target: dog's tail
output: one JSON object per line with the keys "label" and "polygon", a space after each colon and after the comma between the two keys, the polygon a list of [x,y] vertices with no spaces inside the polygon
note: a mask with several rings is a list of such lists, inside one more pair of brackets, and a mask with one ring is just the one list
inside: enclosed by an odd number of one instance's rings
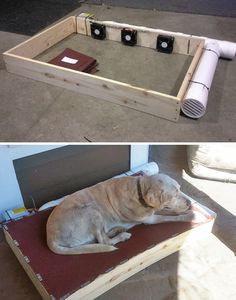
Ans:
{"label": "dog's tail", "polygon": [[80,245],[73,247],[68,247],[59,245],[55,242],[52,243],[48,245],[49,247],[54,253],[64,255],[74,255],[79,254],[94,253],[109,252],[119,249],[115,247],[110,245],[109,245],[97,243],[98,244],[90,244]]}

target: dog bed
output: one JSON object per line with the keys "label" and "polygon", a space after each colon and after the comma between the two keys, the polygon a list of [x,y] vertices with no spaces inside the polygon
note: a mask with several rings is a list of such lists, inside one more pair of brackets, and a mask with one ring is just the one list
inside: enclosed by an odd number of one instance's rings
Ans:
{"label": "dog bed", "polygon": [[44,210],[18,220],[9,222],[4,225],[4,231],[7,241],[15,254],[41,295],[43,299],[58,299],[62,300],[67,299],[93,299],[134,274],[155,262],[173,253],[178,250],[183,246],[210,232],[214,221],[215,215],[213,212],[195,202],[193,205],[193,209],[202,215],[202,222],[197,224],[185,223],[169,223],[154,225],[140,225],[131,229],[132,236],[130,240],[117,244],[119,249],[113,252],[103,253],[74,255],[70,256],[57,255],[49,250],[46,243],[46,223],[52,209]]}
{"label": "dog bed", "polygon": [[236,182],[236,167],[235,154],[236,146],[233,144],[206,144],[208,145],[202,144],[204,145],[189,145],[187,148],[187,152],[188,162],[189,168],[193,175],[202,178],[213,180],[217,180],[227,182]]}

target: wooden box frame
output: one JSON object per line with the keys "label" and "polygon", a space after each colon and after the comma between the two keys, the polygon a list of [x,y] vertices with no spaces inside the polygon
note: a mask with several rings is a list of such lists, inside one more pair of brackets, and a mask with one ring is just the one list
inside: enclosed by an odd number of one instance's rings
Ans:
{"label": "wooden box frame", "polygon": [[198,37],[194,37],[190,35],[184,35],[180,33],[171,33],[175,38],[173,53],[176,53],[193,56],[193,58],[177,95],[178,96],[174,96],[146,89],[117,81],[57,66],[47,63],[35,60],[34,58],[73,33],[81,34],[91,36],[90,23],[94,22],[106,25],[106,39],[120,42],[120,32],[122,28],[131,28],[138,31],[137,45],[155,49],[157,36],[164,32],[161,30],[106,21],[95,21],[87,14],[80,14],[82,15],[69,17],[11,49],[3,53],[6,68],[9,72],[75,91],[131,108],[160,117],[177,122],[180,114],[180,105],[202,53],[205,40]]}

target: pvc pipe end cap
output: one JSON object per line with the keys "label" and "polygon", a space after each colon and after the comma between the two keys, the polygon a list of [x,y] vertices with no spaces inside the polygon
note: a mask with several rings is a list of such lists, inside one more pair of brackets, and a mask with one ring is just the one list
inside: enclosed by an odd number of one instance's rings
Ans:
{"label": "pvc pipe end cap", "polygon": [[205,114],[206,109],[204,105],[199,101],[195,99],[187,99],[182,103],[181,108],[182,112],[187,116],[191,118],[197,119],[201,117]]}

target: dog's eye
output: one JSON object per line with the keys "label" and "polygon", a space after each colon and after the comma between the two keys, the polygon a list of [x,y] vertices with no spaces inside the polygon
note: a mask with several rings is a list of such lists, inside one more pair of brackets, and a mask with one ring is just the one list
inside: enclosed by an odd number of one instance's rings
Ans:
{"label": "dog's eye", "polygon": [[166,205],[162,208],[166,209],[169,208],[168,205]]}

